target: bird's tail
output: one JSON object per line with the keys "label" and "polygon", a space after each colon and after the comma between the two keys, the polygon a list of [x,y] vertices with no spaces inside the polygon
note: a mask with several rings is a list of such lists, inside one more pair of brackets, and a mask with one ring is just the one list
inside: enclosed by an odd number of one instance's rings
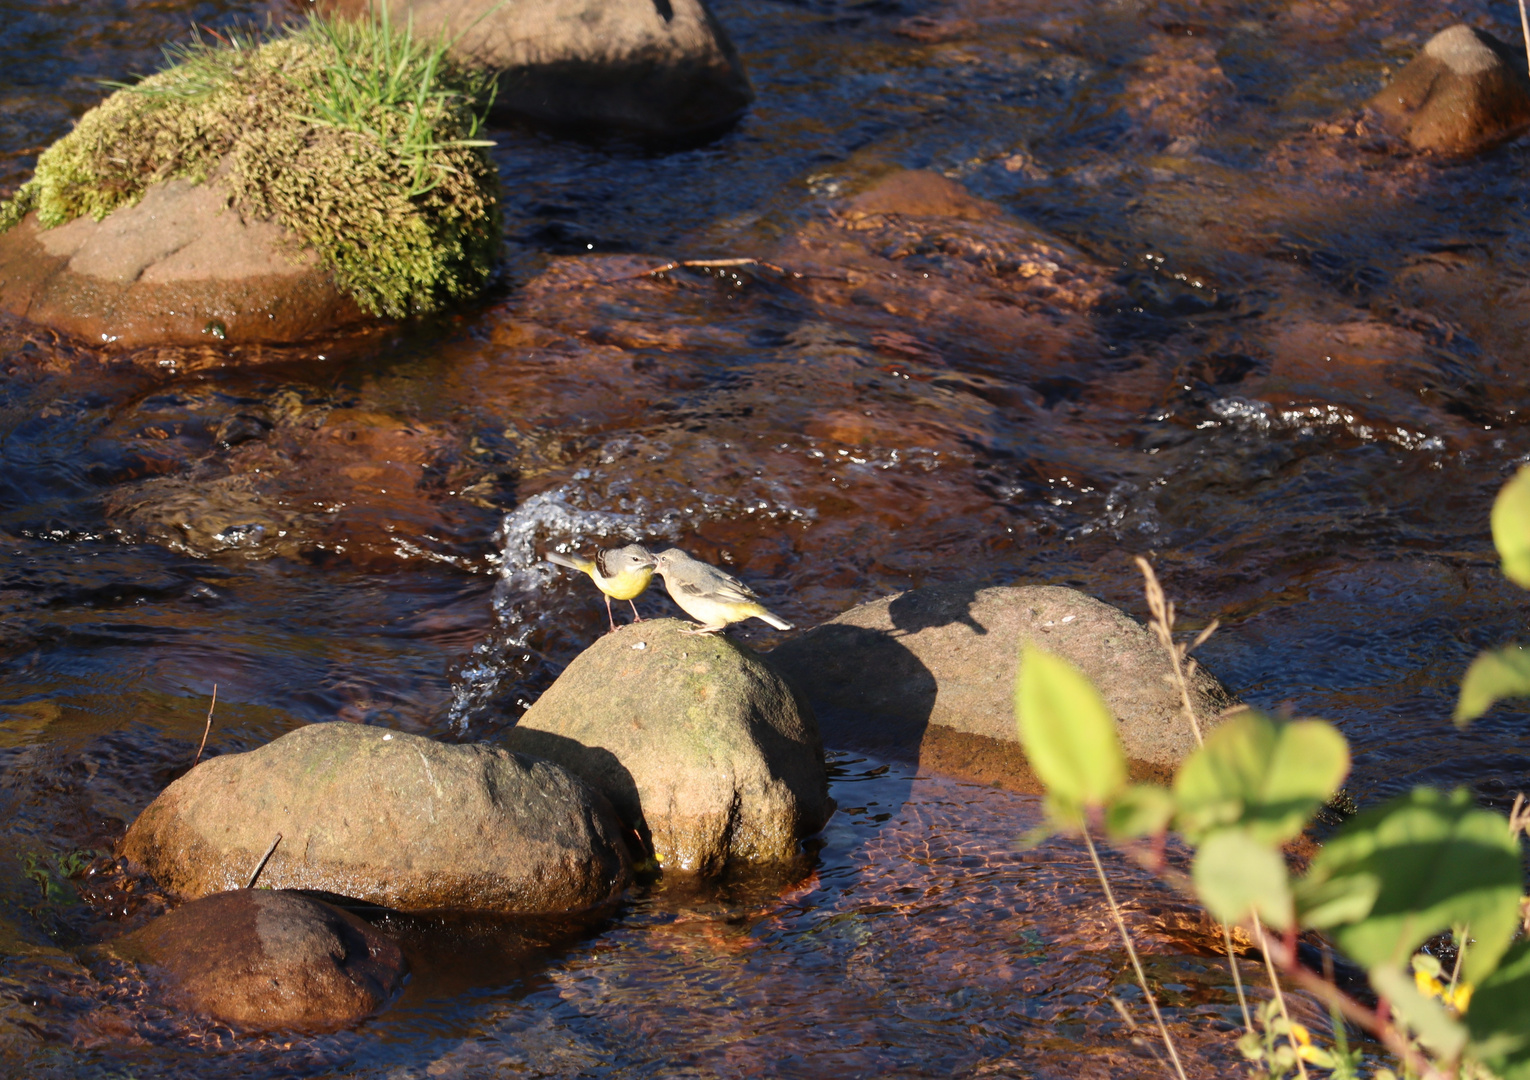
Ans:
{"label": "bird's tail", "polygon": [[590,560],[580,556],[570,556],[554,551],[548,551],[545,556],[548,562],[588,574],[592,574],[596,565]]}
{"label": "bird's tail", "polygon": [[759,618],[778,630],[794,630],[794,625],[782,619],[770,612],[762,606],[758,606],[755,615]]}

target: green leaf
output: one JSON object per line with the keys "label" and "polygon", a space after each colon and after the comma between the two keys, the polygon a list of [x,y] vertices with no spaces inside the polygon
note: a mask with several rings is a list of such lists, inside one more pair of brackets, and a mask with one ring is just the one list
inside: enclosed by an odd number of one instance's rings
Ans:
{"label": "green leaf", "polygon": [[1467,1028],[1448,1014],[1439,1000],[1423,995],[1417,988],[1413,978],[1397,966],[1382,965],[1370,969],[1369,976],[1372,988],[1391,1003],[1393,1014],[1409,1028],[1423,1045],[1442,1058],[1453,1059],[1459,1054],[1467,1040]]}
{"label": "green leaf", "polygon": [[1204,840],[1197,850],[1192,870],[1192,876],[1198,897],[1215,918],[1226,924],[1242,923],[1255,911],[1265,923],[1283,931],[1292,925],[1294,907],[1287,870],[1281,855],[1271,847],[1251,837],[1241,829],[1215,831]]}
{"label": "green leaf", "polygon": [[1068,808],[1106,805],[1126,784],[1127,770],[1114,718],[1090,680],[1068,661],[1025,643],[1015,695],[1020,740],[1030,764],[1055,801]]}
{"label": "green leaf", "polygon": [[1296,895],[1303,925],[1331,931],[1340,948],[1368,969],[1389,965],[1401,970],[1423,941],[1456,925],[1468,925],[1474,940],[1464,955],[1462,974],[1471,983],[1492,970],[1510,942],[1518,924],[1522,876],[1518,844],[1501,815],[1477,808],[1464,790],[1447,795],[1425,787],[1411,793],[1356,816],[1335,834],[1314,859],[1308,877],[1297,884]]}
{"label": "green leaf", "polygon": [[1125,789],[1108,807],[1105,820],[1107,831],[1112,838],[1123,839],[1157,835],[1167,830],[1175,811],[1175,802],[1170,791],[1162,786],[1138,784]]}
{"label": "green leaf", "polygon": [[1466,1026],[1471,1038],[1471,1052],[1497,1073],[1507,1077],[1515,1067],[1530,1072],[1530,980],[1530,942],[1521,941],[1508,950],[1497,969],[1475,987],[1465,1017]]}
{"label": "green leaf", "polygon": [[1491,512],[1491,526],[1494,544],[1502,561],[1502,570],[1506,577],[1522,587],[1530,588],[1530,465],[1522,468],[1500,490]]}
{"label": "green leaf", "polygon": [[1194,841],[1214,829],[1237,825],[1262,842],[1275,845],[1297,835],[1316,811],[1337,791],[1349,768],[1349,751],[1343,736],[1324,720],[1278,721],[1251,710],[1236,715],[1213,730],[1202,745],[1182,765],[1173,782],[1181,829]]}
{"label": "green leaf", "polygon": [[1456,723],[1462,725],[1484,714],[1498,701],[1505,698],[1530,697],[1530,654],[1520,644],[1512,644],[1501,649],[1482,653],[1475,658],[1463,678],[1454,717]]}

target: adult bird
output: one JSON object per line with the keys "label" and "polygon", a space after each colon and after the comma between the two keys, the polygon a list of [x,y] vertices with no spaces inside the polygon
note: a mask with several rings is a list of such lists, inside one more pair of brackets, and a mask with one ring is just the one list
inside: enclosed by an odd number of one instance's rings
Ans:
{"label": "adult bird", "polygon": [[545,554],[549,562],[584,573],[590,577],[604,595],[612,632],[618,629],[611,606],[611,599],[626,600],[631,605],[636,621],[643,621],[633,601],[647,588],[655,571],[656,563],[655,556],[641,545],[633,544],[618,548],[597,550],[593,559],[550,551]]}
{"label": "adult bird", "polygon": [[730,624],[757,617],[779,630],[791,630],[794,626],[765,609],[752,590],[737,578],[678,549],[671,548],[655,556],[655,572],[663,577],[667,591],[678,607],[702,625],[681,632],[697,634],[722,632]]}

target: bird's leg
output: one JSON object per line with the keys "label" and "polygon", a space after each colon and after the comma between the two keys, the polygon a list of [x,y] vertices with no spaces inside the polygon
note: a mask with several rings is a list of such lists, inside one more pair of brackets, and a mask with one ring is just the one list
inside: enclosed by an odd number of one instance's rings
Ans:
{"label": "bird's leg", "polygon": [[679,632],[683,634],[700,636],[701,635],[720,633],[726,630],[727,623],[718,623],[682,628]]}
{"label": "bird's leg", "polygon": [[614,614],[612,611],[610,597],[605,595],[605,601],[608,611],[608,617],[611,632],[616,632],[619,628],[614,621]]}
{"label": "bird's leg", "polygon": [[636,622],[641,622],[643,620],[636,607],[635,602],[629,599],[629,604],[632,608]]}

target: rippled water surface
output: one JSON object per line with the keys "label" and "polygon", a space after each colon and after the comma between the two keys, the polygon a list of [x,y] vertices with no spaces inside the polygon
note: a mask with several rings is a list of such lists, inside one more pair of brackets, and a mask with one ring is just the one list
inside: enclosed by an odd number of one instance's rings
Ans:
{"label": "rippled water surface", "polygon": [[[241,1038],[166,1015],[87,952],[157,910],[155,897],[66,881],[190,761],[217,684],[213,752],[248,749],[300,724],[345,718],[457,739],[493,737],[605,623],[594,596],[537,564],[547,544],[631,539],[680,543],[743,574],[783,616],[806,625],[888,591],[957,578],[1070,584],[1141,613],[1133,554],[1152,553],[1189,626],[1223,620],[1203,659],[1246,701],[1336,719],[1357,749],[1352,791],[1362,804],[1421,782],[1469,785],[1500,806],[1530,780],[1523,715],[1504,712],[1457,733],[1447,717],[1469,656],[1522,630],[1522,597],[1497,576],[1485,525],[1493,492],[1527,453],[1525,339],[1530,313],[1525,145],[1454,163],[1413,158],[1369,126],[1357,109],[1437,29],[1465,20],[1514,41],[1516,13],[1507,3],[1063,3],[1056,0],[719,0],[760,96],[739,127],[702,148],[661,150],[496,130],[507,201],[507,269],[493,296],[469,311],[352,340],[283,351],[156,350],[109,358],[19,323],[0,327],[0,1073],[44,1075],[668,1075],[1130,1076],[1154,1069],[1107,1000],[1137,1001],[1081,852],[1064,841],[1016,851],[1038,810],[1030,798],[838,753],[837,813],[799,881],[639,893],[607,922],[496,927],[399,921],[418,973],[397,1007],[353,1033],[288,1041]],[[271,5],[4,1],[0,30],[0,183],[9,191],[110,80],[144,70],[188,24],[267,18]],[[1198,1076],[1226,1075],[1235,1004],[1197,917],[1122,864],[1121,885]],[[857,218],[850,200],[901,167],[938,171],[999,208],[999,216]],[[758,259],[754,265],[644,273],[673,259]],[[739,636],[764,648],[779,636],[748,627]]]}

